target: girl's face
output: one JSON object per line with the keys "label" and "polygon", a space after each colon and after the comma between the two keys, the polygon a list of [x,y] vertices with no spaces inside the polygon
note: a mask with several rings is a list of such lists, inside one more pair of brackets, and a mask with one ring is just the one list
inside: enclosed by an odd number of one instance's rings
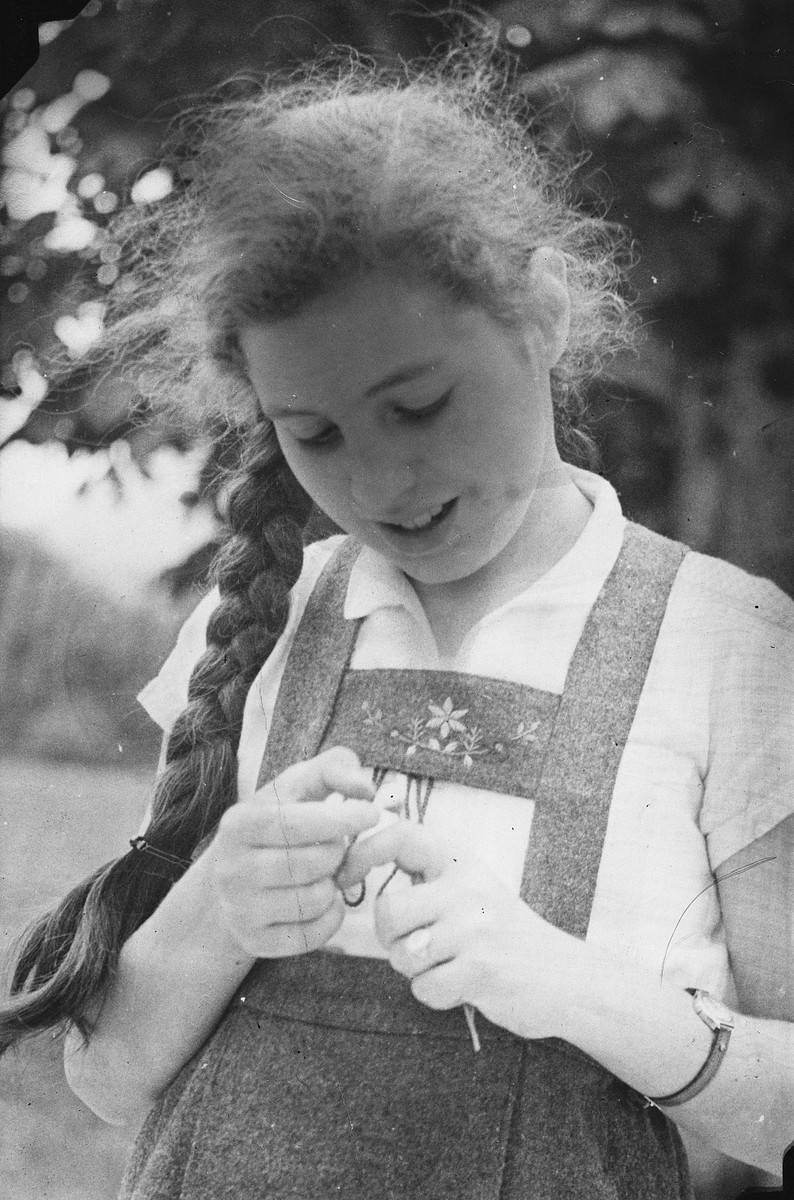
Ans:
{"label": "girl's face", "polygon": [[245,327],[239,338],[252,384],[294,475],[320,508],[345,531],[386,556],[414,580],[427,586],[461,580],[491,565],[522,533],[533,496],[558,461],[554,443],[548,353],[538,332],[514,333],[494,321],[484,310],[455,303],[439,286],[375,271],[346,282],[287,319]]}

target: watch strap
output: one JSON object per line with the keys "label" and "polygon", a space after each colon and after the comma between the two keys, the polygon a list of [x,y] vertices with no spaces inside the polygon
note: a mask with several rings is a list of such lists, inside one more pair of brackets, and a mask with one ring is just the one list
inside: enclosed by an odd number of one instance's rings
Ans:
{"label": "watch strap", "polygon": [[[646,1098],[653,1104],[660,1107],[667,1107],[679,1105],[689,1101],[705,1089],[715,1076],[721,1066],[731,1038],[732,1024],[717,1024],[707,1059],[701,1069],[690,1082],[676,1092],[663,1096]],[[688,988],[687,990],[695,999],[695,1010],[704,1022],[713,1027],[701,1011],[698,1001],[703,993],[695,989]]]}

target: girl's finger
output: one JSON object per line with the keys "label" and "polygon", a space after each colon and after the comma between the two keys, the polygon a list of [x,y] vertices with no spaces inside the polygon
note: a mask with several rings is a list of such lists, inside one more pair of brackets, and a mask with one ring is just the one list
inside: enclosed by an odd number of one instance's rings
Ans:
{"label": "girl's finger", "polygon": [[446,962],[451,961],[454,955],[446,944],[443,932],[437,925],[413,930],[410,934],[393,942],[389,948],[389,961],[394,969],[407,978],[411,979]]}
{"label": "girl's finger", "polygon": [[376,794],[370,771],[362,767],[357,755],[351,750],[343,747],[334,747],[309,760],[291,765],[274,780],[256,793],[255,802],[284,805],[309,801],[319,801],[336,792],[363,800],[372,800]]}
{"label": "girl's finger", "polygon": [[420,874],[427,880],[436,879],[456,862],[450,850],[439,837],[430,834],[426,828],[406,821],[401,821],[390,825],[381,832],[372,835],[352,846],[338,875],[339,886],[345,890],[362,882],[373,867],[393,862],[399,868],[412,874]]}
{"label": "girl's finger", "polygon": [[303,886],[334,875],[344,856],[346,849],[346,841],[337,841],[298,846],[286,849],[280,848],[251,849],[236,867],[239,885],[253,891],[294,886]]}
{"label": "girl's finger", "polygon": [[342,842],[377,824],[380,814],[370,802],[359,800],[352,800],[333,805],[318,802],[294,803],[288,805],[264,804],[255,800],[236,804],[228,809],[221,820],[220,831],[223,836],[231,836],[244,845],[251,847],[293,847],[332,842]]}
{"label": "girl's finger", "polygon": [[262,897],[262,905],[266,908],[268,925],[275,926],[285,924],[304,923],[319,919],[334,903],[339,891],[328,877],[302,887],[288,887],[268,890]]}
{"label": "girl's finger", "polygon": [[321,947],[337,932],[344,918],[345,910],[341,894],[337,893],[333,903],[321,916],[313,920],[304,922],[269,926],[253,949],[253,953],[262,958],[274,958],[289,957],[310,952]]}
{"label": "girl's finger", "polygon": [[462,973],[456,960],[450,960],[423,972],[412,979],[411,990],[416,999],[432,1009],[445,1010],[459,1006],[466,1002]]}
{"label": "girl's finger", "polygon": [[411,888],[394,891],[387,889],[377,900],[375,907],[375,924],[377,936],[384,948],[389,949],[393,943],[409,935],[414,931],[432,925],[440,919],[443,913],[446,890],[442,879]]}
{"label": "girl's finger", "polygon": [[273,889],[257,896],[234,894],[226,898],[223,908],[227,920],[234,929],[252,928],[261,932],[282,926],[306,923],[316,920],[335,903],[334,886],[328,879],[302,888]]}

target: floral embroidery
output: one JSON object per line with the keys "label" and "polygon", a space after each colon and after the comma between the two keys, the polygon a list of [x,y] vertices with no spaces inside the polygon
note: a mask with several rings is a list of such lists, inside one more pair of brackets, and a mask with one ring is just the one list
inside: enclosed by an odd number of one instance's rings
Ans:
{"label": "floral embroidery", "polygon": [[441,707],[432,702],[427,705],[433,716],[424,723],[427,729],[439,729],[439,736],[444,739],[448,738],[451,731],[465,733],[466,727],[459,719],[468,713],[468,709],[453,710],[452,700],[449,696]]}
{"label": "floral embroidery", "polygon": [[465,767],[470,768],[476,758],[494,758],[502,760],[508,758],[510,744],[526,744],[536,741],[540,720],[535,720],[528,725],[523,721],[517,724],[513,732],[497,740],[486,739],[482,728],[476,724],[468,725],[464,720],[470,709],[455,707],[452,697],[448,696],[441,704],[431,701],[425,706],[430,715],[415,716],[400,727],[391,726],[381,707],[374,709],[367,699],[362,704],[364,725],[406,745],[405,756],[410,757],[420,749],[462,760]]}

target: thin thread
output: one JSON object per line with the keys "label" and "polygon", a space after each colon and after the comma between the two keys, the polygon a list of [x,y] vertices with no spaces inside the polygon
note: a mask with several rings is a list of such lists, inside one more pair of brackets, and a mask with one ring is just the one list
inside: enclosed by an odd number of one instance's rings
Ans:
{"label": "thin thread", "polygon": [[[415,803],[418,824],[423,825],[435,782],[433,777],[421,776],[410,774],[406,777],[406,787],[405,796],[401,807],[403,819],[410,820],[412,791],[415,791],[416,798]],[[475,1054],[481,1051],[481,1045],[476,1026],[476,1011],[473,1005],[465,1002],[462,1007]],[[377,894],[379,898],[398,873],[400,869],[395,865],[379,889]],[[373,773],[373,780],[379,787],[387,772],[382,768],[374,768]],[[423,882],[424,877],[420,871],[410,875],[412,886]],[[360,898],[353,904],[345,898],[345,903],[352,907],[362,902],[364,897],[364,884]]]}
{"label": "thin thread", "polygon": [[347,893],[342,892],[342,897],[345,905],[349,908],[358,908],[363,902],[366,895],[366,881],[362,881],[360,884],[360,890],[358,896],[354,899],[350,899]]}
{"label": "thin thread", "polygon": [[[363,903],[366,896],[366,882],[365,880],[360,883],[360,890],[358,896],[354,899],[349,899],[347,894],[342,893],[344,903],[347,907],[352,908],[358,907]],[[374,766],[372,772],[372,778],[375,789],[379,790],[387,774],[388,768],[378,766]]]}
{"label": "thin thread", "polygon": [[373,785],[375,786],[376,790],[380,788],[383,783],[388,772],[388,768],[380,766],[374,766],[372,772]]}
{"label": "thin thread", "polygon": [[381,897],[389,883],[395,878],[399,871],[399,868],[395,866],[381,885],[376,896]]}
{"label": "thin thread", "polygon": [[[410,820],[411,797],[414,788],[416,791],[416,803],[417,823],[423,825],[434,784],[434,778],[412,775],[406,776],[406,792],[401,808],[401,813],[404,819]],[[377,895],[380,897],[388,886],[399,872],[399,868],[395,866],[379,888]],[[422,881],[422,873],[415,873],[410,876],[412,884],[416,884]]]}
{"label": "thin thread", "polygon": [[674,927],[666,946],[662,961],[660,975],[660,986],[663,979],[663,974],[667,956],[670,949],[676,932],[689,909],[699,898],[712,888],[731,878],[763,864],[777,859],[775,854],[736,868],[719,877],[715,876],[711,883],[702,889],[689,903],[684,909]]}

